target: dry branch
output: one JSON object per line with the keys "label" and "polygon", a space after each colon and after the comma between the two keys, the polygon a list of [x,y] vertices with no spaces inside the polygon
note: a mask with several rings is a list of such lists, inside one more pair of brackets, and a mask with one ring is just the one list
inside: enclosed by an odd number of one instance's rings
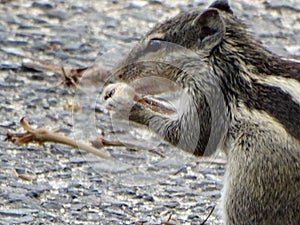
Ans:
{"label": "dry branch", "polygon": [[[179,223],[177,220],[176,223],[170,222],[172,218],[172,214],[170,214],[167,220],[167,221],[159,223],[160,224],[151,224],[140,222],[136,223],[136,225],[178,225]],[[210,212],[208,216],[206,217],[204,221],[199,224],[200,225],[205,225],[208,219],[209,219],[213,212],[215,208],[216,207],[213,207]]]}
{"label": "dry branch", "polygon": [[15,176],[25,181],[32,181],[36,179],[36,176],[34,174],[24,173],[18,173],[16,169],[15,169],[12,171]]}
{"label": "dry branch", "polygon": [[91,141],[92,146],[94,146],[96,148],[100,148],[104,146],[109,146],[122,147],[126,146],[125,144],[119,141],[111,141],[106,139],[102,136],[100,136],[95,139],[96,140]]}
{"label": "dry branch", "polygon": [[67,145],[84,150],[88,152],[98,156],[102,158],[107,159],[113,160],[115,158],[112,158],[109,154],[102,151],[93,147],[79,142],[62,135],[57,133],[58,132],[51,131],[44,127],[43,127],[36,129],[32,128],[25,120],[23,117],[20,121],[20,123],[23,129],[26,130],[26,133],[12,133],[8,131],[6,136],[5,141],[9,141],[17,145],[22,145],[34,142],[41,144],[48,142],[58,143]]}
{"label": "dry branch", "polygon": [[64,65],[64,66],[58,63],[54,63],[49,61],[43,60],[33,59],[29,57],[26,57],[26,60],[21,65],[25,68],[37,70],[43,70],[50,71],[57,74],[61,75],[63,79],[62,84],[66,85],[69,88],[74,87],[76,88],[79,83],[80,80],[83,76],[91,80],[96,80],[97,82],[106,80],[111,74],[111,72],[101,67],[96,64],[86,67],[76,67],[68,65]]}
{"label": "dry branch", "polygon": [[205,225],[205,224],[212,214],[215,208],[216,207],[213,207],[210,212],[208,216],[206,218],[200,225]]}

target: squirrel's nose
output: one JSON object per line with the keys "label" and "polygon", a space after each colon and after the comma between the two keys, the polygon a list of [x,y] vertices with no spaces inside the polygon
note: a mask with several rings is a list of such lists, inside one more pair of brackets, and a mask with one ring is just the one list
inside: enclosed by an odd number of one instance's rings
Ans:
{"label": "squirrel's nose", "polygon": [[104,98],[104,100],[106,100],[110,98],[114,95],[115,91],[115,89],[110,89],[112,90],[109,90],[105,93]]}

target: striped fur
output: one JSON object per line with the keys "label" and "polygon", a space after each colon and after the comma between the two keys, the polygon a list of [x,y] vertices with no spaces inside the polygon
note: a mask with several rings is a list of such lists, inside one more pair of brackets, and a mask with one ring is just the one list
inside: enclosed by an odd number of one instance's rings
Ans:
{"label": "striped fur", "polygon": [[[137,102],[131,110],[131,120],[147,125],[171,143],[196,155],[210,154],[221,145],[227,155],[228,161],[223,194],[224,220],[227,225],[252,225],[287,224],[296,225],[300,224],[300,63],[281,58],[268,50],[248,32],[246,27],[233,13],[226,0],[218,0],[203,12],[195,11],[185,14],[181,14],[155,27],[146,36],[116,68],[114,76],[127,83],[149,76],[166,78],[182,87],[189,96],[176,117],[171,117],[154,112]],[[189,50],[171,49],[165,43],[170,43]],[[168,59],[162,63],[162,58]]]}

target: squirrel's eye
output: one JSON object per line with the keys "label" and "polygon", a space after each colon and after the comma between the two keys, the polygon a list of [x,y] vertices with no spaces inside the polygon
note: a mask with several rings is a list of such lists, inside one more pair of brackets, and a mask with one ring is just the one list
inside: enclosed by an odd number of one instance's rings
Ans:
{"label": "squirrel's eye", "polygon": [[146,50],[147,48],[147,52],[148,51],[154,52],[158,50],[162,47],[162,44],[164,40],[156,38],[154,38],[150,40],[148,44]]}

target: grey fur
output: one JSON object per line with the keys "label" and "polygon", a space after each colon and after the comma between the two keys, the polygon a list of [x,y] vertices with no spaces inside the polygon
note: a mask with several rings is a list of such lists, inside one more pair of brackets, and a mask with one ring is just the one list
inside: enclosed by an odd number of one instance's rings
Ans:
{"label": "grey fur", "polygon": [[[300,86],[300,64],[282,59],[269,51],[247,31],[246,26],[233,15],[227,1],[216,1],[204,12],[195,11],[187,14],[182,14],[157,26],[151,31],[147,35],[117,67],[114,73],[116,77],[129,84],[136,79],[152,76],[163,77],[177,83],[187,94],[185,107],[175,117],[158,113],[137,102],[131,110],[130,119],[148,126],[173,144],[196,155],[211,154],[220,144],[226,153],[228,160],[225,178],[223,198],[225,225],[254,225],[285,224],[296,225],[300,223],[300,94],[289,92],[269,80],[275,78],[287,81],[287,85],[292,82]],[[151,49],[151,40],[163,42],[160,49]],[[172,48],[165,43],[173,43],[183,48]],[[195,53],[194,55],[187,52],[184,48]],[[109,101],[113,101],[118,96],[113,96]],[[289,87],[289,91],[298,87]],[[157,47],[158,43],[152,43]]]}

